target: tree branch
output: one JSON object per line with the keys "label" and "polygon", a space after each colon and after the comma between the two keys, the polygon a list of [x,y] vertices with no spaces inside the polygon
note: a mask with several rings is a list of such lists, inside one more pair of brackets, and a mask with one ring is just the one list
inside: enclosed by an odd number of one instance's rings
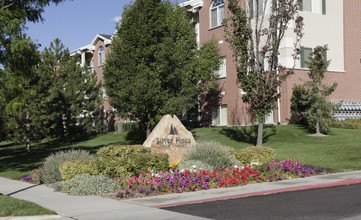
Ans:
{"label": "tree branch", "polygon": [[15,3],[10,3],[12,4],[6,5],[1,7],[0,10],[3,10],[13,5]]}

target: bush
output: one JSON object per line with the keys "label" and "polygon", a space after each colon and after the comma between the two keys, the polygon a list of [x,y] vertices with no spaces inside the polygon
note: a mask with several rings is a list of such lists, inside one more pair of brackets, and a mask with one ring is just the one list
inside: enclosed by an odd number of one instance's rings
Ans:
{"label": "bush", "polygon": [[291,100],[291,118],[290,122],[294,124],[300,124],[307,125],[307,119],[303,116],[302,112],[305,112],[308,108],[309,110],[310,106],[309,104],[305,104],[305,97],[307,93],[307,92],[306,88],[302,85],[295,85],[293,88],[293,94]]}
{"label": "bush", "polygon": [[99,174],[99,170],[97,164],[97,160],[93,159],[80,159],[78,160],[68,161],[61,164],[60,163],[59,169],[63,180],[68,180],[74,177],[75,175],[85,173],[92,175],[97,175]]}
{"label": "bush", "polygon": [[52,183],[63,180],[62,179],[61,174],[59,170],[59,166],[63,163],[69,161],[80,159],[92,159],[96,158],[92,155],[88,153],[90,152],[83,150],[69,150],[67,151],[60,151],[54,154],[54,153],[50,154],[45,160],[40,170],[42,171],[40,179],[43,182],[48,183]]}
{"label": "bush", "polygon": [[235,161],[232,155],[227,148],[227,147],[221,145],[221,144],[214,142],[200,142],[193,148],[191,148],[183,154],[183,157],[184,161],[193,160],[198,160],[203,162],[211,166],[212,170],[216,170],[221,169],[232,166]]}
{"label": "bush", "polygon": [[164,154],[152,154],[149,148],[146,148],[140,145],[135,145],[133,146],[111,146],[102,148],[97,152],[98,158],[98,167],[103,175],[106,175],[110,177],[117,177],[134,175],[138,175],[143,170],[167,170],[169,166],[168,155]]}
{"label": "bush", "polygon": [[212,167],[209,165],[201,161],[197,160],[188,160],[183,163],[179,164],[176,169],[179,170],[194,170],[198,171],[199,169],[208,171],[212,171]]}
{"label": "bush", "polygon": [[58,185],[56,190],[66,191],[68,194],[73,195],[84,195],[101,194],[109,192],[114,192],[117,188],[118,190],[119,186],[116,182],[112,180],[107,177],[101,175],[95,176],[93,176],[89,174],[79,174],[75,176],[70,180]]}
{"label": "bush", "polygon": [[127,164],[124,164],[125,168],[126,168],[128,173],[132,175],[139,176],[142,170],[143,171],[148,171],[153,170],[156,172],[163,170],[167,170],[169,168],[169,164],[168,155],[166,154],[156,154],[149,153],[145,154],[135,154],[126,159]]}
{"label": "bush", "polygon": [[139,128],[139,122],[128,122],[126,123],[116,123],[115,126],[115,131],[118,131],[118,124],[122,124],[122,131],[124,132],[137,131],[141,130]]}
{"label": "bush", "polygon": [[336,121],[331,123],[331,127],[337,128],[352,129],[361,129],[361,119],[347,119],[344,121]]}
{"label": "bush", "polygon": [[151,152],[149,148],[144,147],[141,145],[119,145],[117,146],[109,146],[101,148],[97,151],[97,154],[98,158],[103,159],[109,157],[119,157],[124,158],[122,157],[127,157],[130,155],[136,154],[149,153]]}
{"label": "bush", "polygon": [[253,162],[256,163],[264,163],[269,161],[274,160],[275,156],[275,150],[271,148],[267,147],[257,146],[252,146],[241,150],[237,153],[236,158],[245,164],[249,164]]}

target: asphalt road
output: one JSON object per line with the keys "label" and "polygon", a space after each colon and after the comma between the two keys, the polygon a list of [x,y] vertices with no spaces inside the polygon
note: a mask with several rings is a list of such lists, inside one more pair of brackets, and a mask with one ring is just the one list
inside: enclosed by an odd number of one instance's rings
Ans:
{"label": "asphalt road", "polygon": [[314,219],[321,220],[325,219],[329,220],[350,218],[348,219],[361,219],[361,184],[342,186],[329,188],[317,189],[303,191],[289,192],[267,195],[235,199],[224,200],[179,206],[163,208],[163,209],[212,219],[262,219]]}

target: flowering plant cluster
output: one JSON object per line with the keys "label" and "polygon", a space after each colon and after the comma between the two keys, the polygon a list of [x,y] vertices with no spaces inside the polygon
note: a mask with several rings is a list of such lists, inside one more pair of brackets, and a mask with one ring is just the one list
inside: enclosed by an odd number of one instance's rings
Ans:
{"label": "flowering plant cluster", "polygon": [[200,190],[206,190],[210,188],[234,186],[247,184],[247,182],[261,180],[262,178],[260,173],[256,169],[252,169],[251,166],[246,166],[242,168],[235,167],[209,172],[205,170],[192,171],[188,170],[182,171],[178,170],[173,172],[162,171],[157,173],[142,171],[139,177],[134,176],[130,177],[117,178],[113,180],[120,182],[118,183],[124,187],[129,188],[117,194],[117,197],[122,198],[132,194],[130,190],[138,191],[147,195],[153,192],[175,192],[179,193]]}
{"label": "flowering plant cluster", "polygon": [[185,161],[177,161],[179,162],[170,163],[169,166],[170,169],[173,170],[180,164],[184,162]]}
{"label": "flowering plant cluster", "polygon": [[31,175],[24,175],[20,178],[24,181],[29,182],[33,181],[32,180],[32,179]]}
{"label": "flowering plant cluster", "polygon": [[289,159],[287,160],[278,162],[272,161],[266,163],[261,165],[262,166],[258,166],[258,168],[263,175],[265,181],[273,182],[274,181],[285,179],[295,178],[300,177],[304,178],[309,176],[314,175],[325,173],[330,173],[330,171],[328,170],[324,170],[320,168],[316,168],[312,166],[304,165],[300,162],[297,161],[293,159]]}

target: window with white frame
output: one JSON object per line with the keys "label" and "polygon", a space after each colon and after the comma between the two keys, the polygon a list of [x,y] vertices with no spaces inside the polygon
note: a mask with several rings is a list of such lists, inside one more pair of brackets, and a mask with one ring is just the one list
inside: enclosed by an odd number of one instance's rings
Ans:
{"label": "window with white frame", "polygon": [[218,106],[213,109],[213,125],[216,126],[227,126],[228,122],[227,121],[227,105],[220,105],[222,106]]}
{"label": "window with white frame", "polygon": [[221,62],[219,69],[220,70],[215,71],[215,75],[216,73],[219,77],[220,78],[225,78],[226,76],[226,57],[222,57],[220,58]]}
{"label": "window with white frame", "polygon": [[326,0],[302,0],[300,4],[300,10],[302,11],[306,11],[319,14],[326,14]]}
{"label": "window with white frame", "polygon": [[[301,46],[300,63],[301,68],[308,68],[307,64],[306,63],[306,62],[310,62],[310,61],[309,57],[312,52],[313,52],[313,48],[303,47]],[[327,53],[326,50],[323,56],[326,61],[327,59]]]}
{"label": "window with white frame", "polygon": [[222,0],[214,0],[212,4],[211,5],[210,11],[211,23],[211,28],[217,27],[222,25],[223,19],[224,21],[225,14],[224,1]]}
{"label": "window with white frame", "polygon": [[105,50],[103,46],[100,46],[98,52],[98,66],[102,66],[105,62]]}

